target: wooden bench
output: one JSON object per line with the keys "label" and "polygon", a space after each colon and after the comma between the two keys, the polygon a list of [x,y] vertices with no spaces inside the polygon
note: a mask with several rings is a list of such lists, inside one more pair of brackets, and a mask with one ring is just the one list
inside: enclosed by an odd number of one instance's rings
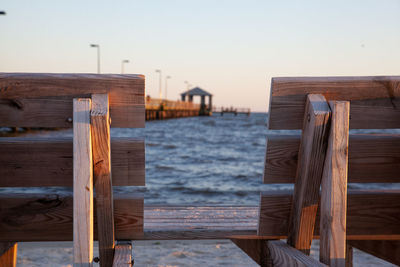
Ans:
{"label": "wooden bench", "polygon": [[143,196],[113,194],[112,186],[143,186],[145,182],[144,141],[128,138],[110,138],[110,127],[144,127],[145,114],[144,101],[144,77],[139,75],[40,74],[0,73],[0,127],[36,127],[73,128],[73,138],[0,138],[0,187],[46,187],[50,186],[73,187],[73,193],[40,194],[30,193],[11,193],[12,189],[0,195],[0,266],[16,266],[17,241],[74,241],[74,266],[91,266],[93,259],[93,239],[99,239],[100,266],[130,266],[131,244],[115,245],[115,240],[131,240],[143,235]]}
{"label": "wooden bench", "polygon": [[281,241],[277,247],[269,241],[262,245],[269,248],[269,253],[264,253],[265,260],[280,265],[285,266],[298,258],[298,253],[288,249],[288,245],[309,256],[312,238],[320,238],[320,263],[316,262],[307,265],[351,266],[351,247],[355,247],[398,265],[400,264],[400,191],[376,189],[362,190],[357,189],[347,190],[348,183],[398,183],[400,179],[400,134],[349,134],[349,129],[385,129],[400,128],[400,77],[322,77],[318,78],[272,78],[269,114],[269,130],[302,130],[301,135],[278,135],[271,132],[268,136],[265,162],[264,183],[294,183],[294,192],[263,192],[261,197],[258,230],[258,235],[264,239],[287,239],[287,244]]}

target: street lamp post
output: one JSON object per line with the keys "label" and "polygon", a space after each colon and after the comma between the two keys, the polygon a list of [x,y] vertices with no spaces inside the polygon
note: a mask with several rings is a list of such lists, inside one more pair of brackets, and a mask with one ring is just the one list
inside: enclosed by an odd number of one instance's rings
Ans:
{"label": "street lamp post", "polygon": [[162,73],[160,69],[155,70],[156,73],[159,73],[159,97],[161,101],[162,98]]}
{"label": "street lamp post", "polygon": [[167,101],[167,80],[171,78],[171,76],[166,76],[165,79],[165,98]]}
{"label": "street lamp post", "polygon": [[90,44],[90,47],[97,48],[97,71],[100,75],[100,46],[97,44]]}
{"label": "street lamp post", "polygon": [[186,83],[187,89],[188,90],[189,90],[190,84],[188,81],[184,81],[185,85]]}
{"label": "street lamp post", "polygon": [[129,63],[129,60],[125,60],[127,59],[123,60],[122,59],[121,66],[121,74],[125,73],[124,72],[124,63]]}

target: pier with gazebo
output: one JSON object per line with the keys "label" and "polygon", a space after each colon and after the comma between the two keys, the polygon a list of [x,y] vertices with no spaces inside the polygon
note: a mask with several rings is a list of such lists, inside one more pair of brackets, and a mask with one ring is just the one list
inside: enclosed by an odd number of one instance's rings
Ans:
{"label": "pier with gazebo", "polygon": [[[195,87],[180,94],[182,99],[179,101],[174,101],[163,99],[156,99],[149,96],[146,97],[146,121],[155,120],[160,120],[176,118],[192,117],[201,116],[211,116],[213,111],[218,109],[212,106],[213,95],[205,90],[199,87]],[[200,104],[194,103],[194,97],[200,97]],[[246,109],[246,113],[250,113],[250,109]]]}

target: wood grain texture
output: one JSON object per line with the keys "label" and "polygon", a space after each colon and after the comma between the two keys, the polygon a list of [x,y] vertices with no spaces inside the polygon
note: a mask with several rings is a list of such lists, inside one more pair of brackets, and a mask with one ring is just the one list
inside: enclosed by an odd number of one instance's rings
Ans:
{"label": "wood grain texture", "polygon": [[140,75],[87,74],[64,74],[0,73],[0,126],[17,127],[72,127],[72,123],[67,119],[72,117],[72,99],[79,97],[90,97],[91,94],[102,93],[109,93],[110,101],[110,112],[112,119],[112,127],[144,127],[145,116],[144,97],[144,76]]}
{"label": "wood grain texture", "polygon": [[91,108],[91,100],[86,98],[73,99],[73,121],[73,181],[73,256],[74,266],[92,266],[93,262],[93,170],[92,151],[90,114]]}
{"label": "wood grain texture", "polygon": [[234,238],[230,240],[238,247],[243,251],[260,266],[263,267],[271,266],[271,265],[268,248],[266,240],[258,239],[244,239]]}
{"label": "wood grain texture", "polygon": [[347,186],[348,160],[349,128],[349,123],[350,103],[347,101],[330,101],[330,106],[332,113],[330,132],[323,173],[321,186],[320,221],[320,261],[330,266],[346,266],[346,232]]}
{"label": "wood grain texture", "polygon": [[178,240],[211,239],[227,239],[234,238],[238,236],[252,236],[249,238],[256,238],[257,228],[258,207],[250,206],[172,206],[153,205],[145,207],[145,231],[143,239],[154,240],[163,240],[174,239]]}
{"label": "wood grain texture", "polygon": [[[1,193],[0,198],[0,241],[73,241],[73,202],[72,195],[67,193],[63,194],[9,194]],[[114,209],[115,231],[116,239],[125,240],[129,240],[139,238],[143,236],[143,196],[132,194],[127,195],[119,194],[114,194]],[[97,239],[97,221],[95,216],[94,221],[94,239]]]}
{"label": "wood grain texture", "polygon": [[[400,177],[397,172],[400,168],[400,156],[398,152],[400,149],[400,135],[390,134],[353,134],[349,136],[348,177],[348,181],[354,183],[396,183],[400,181]],[[301,136],[297,135],[286,135],[276,136],[272,135],[268,137],[264,176],[264,183],[294,183],[298,158],[298,154]]]}
{"label": "wood grain texture", "polygon": [[[130,242],[118,242],[118,243],[115,247],[115,253],[113,262],[112,266],[114,267],[131,267],[132,265],[132,246]],[[109,265],[107,266],[111,266],[112,265]]]}
{"label": "wood grain texture", "polygon": [[17,252],[18,244],[14,242],[0,242],[0,266],[5,267],[16,267],[17,259]]}
{"label": "wood grain texture", "polygon": [[[59,186],[72,187],[73,181],[73,161],[72,157],[73,153],[73,145],[72,138],[0,138],[0,167],[0,178],[0,187],[26,187]],[[114,186],[145,186],[145,148],[144,141],[132,138],[118,138],[111,138],[112,177]]]}
{"label": "wood grain texture", "polygon": [[298,267],[303,266],[301,267],[312,266],[328,266],[321,263],[311,257],[304,254],[301,251],[294,248],[287,244],[282,241],[277,240],[275,241],[268,241],[268,246],[269,252],[272,262],[272,266],[282,267],[289,266]]}
{"label": "wood grain texture", "polygon": [[301,142],[299,152],[299,157],[296,174],[293,199],[289,224],[287,243],[293,247],[301,251],[309,256],[313,236],[315,221],[319,200],[319,194],[326,150],[327,150],[328,138],[331,112],[328,104],[322,95],[308,95],[307,100]]}
{"label": "wood grain texture", "polygon": [[396,265],[400,265],[400,241],[396,240],[361,240],[363,241],[356,240],[347,241],[350,245],[358,249],[375,256]]}
{"label": "wood grain texture", "polygon": [[96,211],[98,232],[100,264],[101,267],[111,266],[113,262],[114,250],[115,243],[114,230],[113,197],[111,171],[111,158],[109,114],[109,107],[108,94],[95,94],[90,98],[92,99],[91,120],[91,128],[93,151],[93,176],[96,195]]}
{"label": "wood grain texture", "polygon": [[394,128],[400,128],[400,84],[400,76],[377,76],[373,77],[295,77],[289,78],[285,77],[272,79],[271,86],[269,126],[270,129],[301,129],[304,115],[305,102],[307,94],[323,94],[328,101],[333,100],[346,100],[351,101],[350,119],[350,128],[358,129],[369,128],[375,129]]}
{"label": "wood grain texture", "polygon": [[[347,211],[347,239],[352,240],[363,240],[368,239],[373,240],[399,240],[400,236],[400,216],[398,212],[400,208],[400,190],[349,190],[348,194]],[[265,237],[272,236],[278,236],[282,239],[287,237],[288,222],[290,214],[290,210],[292,199],[292,192],[265,192],[261,195],[260,212],[260,219],[258,227],[258,234]],[[314,238],[319,235],[319,229],[320,225],[316,224],[314,232]],[[318,210],[316,220],[319,221],[319,212]]]}

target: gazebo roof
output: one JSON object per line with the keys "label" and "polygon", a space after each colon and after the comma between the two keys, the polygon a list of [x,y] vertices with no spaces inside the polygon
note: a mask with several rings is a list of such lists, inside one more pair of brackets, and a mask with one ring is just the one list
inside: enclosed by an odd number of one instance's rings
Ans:
{"label": "gazebo roof", "polygon": [[187,95],[192,96],[211,96],[213,95],[204,90],[198,87],[196,87],[194,88],[189,90],[181,94],[181,96]]}

